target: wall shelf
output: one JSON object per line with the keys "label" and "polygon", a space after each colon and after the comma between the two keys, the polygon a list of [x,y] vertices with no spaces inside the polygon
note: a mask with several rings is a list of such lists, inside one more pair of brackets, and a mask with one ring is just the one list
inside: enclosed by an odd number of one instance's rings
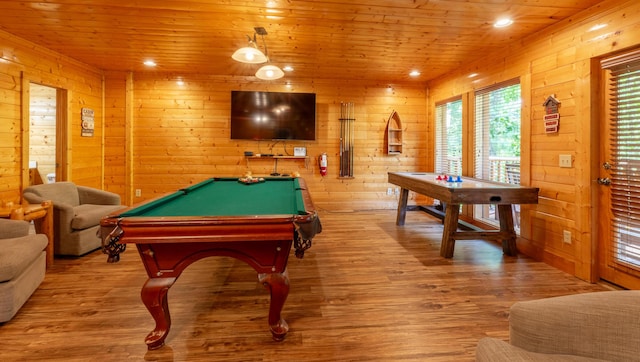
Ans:
{"label": "wall shelf", "polygon": [[278,160],[284,159],[285,160],[305,160],[305,168],[308,169],[309,167],[309,156],[298,156],[276,155],[268,155],[270,156],[262,155],[259,156],[255,155],[253,156],[245,156],[247,163],[247,167],[249,167],[249,160],[258,160],[256,159],[265,160],[272,160],[274,163],[274,171],[271,175],[279,175],[277,170],[278,166]]}
{"label": "wall shelf", "polygon": [[394,110],[389,118],[387,125],[387,129],[385,135],[385,142],[387,146],[387,154],[401,154],[403,145],[402,140],[402,132],[403,132],[400,118],[397,112]]}

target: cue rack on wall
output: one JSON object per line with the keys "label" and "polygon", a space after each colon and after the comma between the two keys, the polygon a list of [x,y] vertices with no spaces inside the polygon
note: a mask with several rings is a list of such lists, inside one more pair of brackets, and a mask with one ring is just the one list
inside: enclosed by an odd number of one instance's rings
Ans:
{"label": "cue rack on wall", "polygon": [[354,109],[354,104],[351,102],[347,103],[341,103],[340,121],[341,125],[340,138],[340,178],[353,178],[353,159],[354,161],[353,151],[354,137],[353,124],[355,120]]}

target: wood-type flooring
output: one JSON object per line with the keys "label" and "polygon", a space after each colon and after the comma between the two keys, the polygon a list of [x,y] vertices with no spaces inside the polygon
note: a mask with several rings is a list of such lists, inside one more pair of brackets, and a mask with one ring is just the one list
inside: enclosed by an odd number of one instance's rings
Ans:
{"label": "wood-type flooring", "polygon": [[321,212],[323,230],[303,259],[296,259],[292,252],[289,262],[291,291],[282,313],[291,328],[284,342],[273,342],[267,323],[269,292],[258,282],[254,270],[242,262],[227,257],[214,257],[200,260],[187,269],[168,293],[173,326],[163,348],[149,352],[143,340],[155,323],[140,300],[140,289],[147,277],[135,248],[129,247],[117,264],[106,264],[106,256],[99,250],[79,258],[57,258],[40,287],[12,320],[0,325],[0,352],[2,361],[373,361],[473,361],[475,346],[480,338],[490,336],[508,340],[508,308],[517,301],[612,289],[605,284],[590,284],[525,256],[507,257],[496,243],[484,241],[457,241],[453,259],[439,257],[440,241],[443,228],[440,221],[420,211],[408,212],[405,227],[395,226],[395,209],[349,213]]}

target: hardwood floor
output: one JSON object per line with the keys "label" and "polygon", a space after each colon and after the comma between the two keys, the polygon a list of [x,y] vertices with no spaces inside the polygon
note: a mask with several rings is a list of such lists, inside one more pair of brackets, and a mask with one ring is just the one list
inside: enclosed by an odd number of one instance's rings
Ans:
{"label": "hardwood floor", "polygon": [[168,293],[173,326],[163,348],[148,352],[143,339],[155,323],[140,300],[140,289],[147,277],[135,248],[128,248],[118,264],[107,264],[105,255],[98,251],[81,258],[67,259],[57,258],[41,286],[12,320],[0,326],[0,349],[3,361],[127,361],[473,361],[476,342],[485,335],[508,339],[508,309],[516,301],[585,292],[607,290],[608,286],[588,283],[524,256],[506,257],[498,245],[484,241],[458,241],[453,260],[439,257],[441,222],[422,212],[408,212],[405,227],[396,227],[394,209],[353,213],[321,212],[324,231],[314,239],[314,245],[301,260],[291,255],[289,263],[291,291],[282,313],[291,328],[284,342],[273,342],[267,323],[269,296],[267,290],[257,282],[256,274],[248,265],[230,258],[217,257],[201,260],[187,269]]}

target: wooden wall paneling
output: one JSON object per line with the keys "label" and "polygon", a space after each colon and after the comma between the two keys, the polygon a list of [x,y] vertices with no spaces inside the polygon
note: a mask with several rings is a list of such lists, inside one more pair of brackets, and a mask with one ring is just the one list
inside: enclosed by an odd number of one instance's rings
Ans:
{"label": "wooden wall paneling", "polygon": [[[424,140],[426,136],[424,125],[425,89],[405,85],[396,87],[396,96],[388,93],[386,85],[357,84],[339,85],[336,93],[336,83],[329,80],[311,80],[293,90],[300,92],[315,92],[317,96],[317,140],[312,142],[260,142],[229,139],[230,91],[236,89],[251,89],[288,91],[283,85],[259,84],[243,84],[244,79],[199,75],[183,76],[183,85],[178,87],[173,74],[139,74],[135,75],[133,96],[134,100],[132,136],[134,153],[132,179],[133,187],[142,191],[141,197],[134,198],[134,202],[157,196],[211,176],[238,176],[249,170],[256,174],[270,174],[274,168],[274,160],[245,160],[244,152],[284,154],[292,152],[293,145],[306,145],[309,157],[308,168],[300,160],[278,160],[278,172],[300,172],[314,191],[314,201],[321,204],[333,200],[333,206],[343,202],[342,208],[394,208],[397,201],[394,196],[387,196],[386,172],[415,168],[425,156]],[[340,101],[354,101],[356,110],[355,135],[356,180],[348,182],[337,179],[339,116]],[[401,109],[405,113],[408,151],[403,157],[383,157],[384,123],[392,108]],[[329,176],[321,177],[317,169],[317,156],[323,152],[329,154]]]}
{"label": "wooden wall paneling", "polygon": [[126,160],[125,155],[126,139],[126,74],[122,72],[105,72],[104,81],[104,87],[105,91],[104,102],[104,170],[105,174],[104,185],[105,190],[121,195],[121,199],[124,204],[130,204],[126,197]]}
{"label": "wooden wall paneling", "polygon": [[106,171],[106,160],[106,123],[106,88],[105,81],[104,72],[101,72],[100,95],[100,113],[101,117],[100,122],[101,147],[100,151],[102,156],[102,166],[100,170],[101,172],[101,179],[100,189],[105,189]]}
{"label": "wooden wall paneling", "polygon": [[[605,233],[606,228],[602,228],[602,223],[607,223],[611,222],[601,216],[605,206],[603,200],[604,193],[601,191],[597,179],[600,175],[603,159],[602,155],[607,154],[603,151],[608,147],[609,143],[604,141],[605,137],[601,129],[602,118],[609,114],[604,96],[607,82],[607,78],[602,70],[599,58],[591,58],[591,74],[590,81],[591,97],[592,101],[590,110],[591,128],[592,131],[590,135],[591,144],[599,146],[591,148],[591,156],[593,161],[591,167],[592,182],[590,187],[591,193],[593,210],[591,212],[591,224],[590,228],[593,242],[589,245],[591,250],[582,249],[577,255],[581,263],[591,262],[590,273],[590,281],[593,282],[599,280],[601,271],[601,263],[605,254],[600,251],[603,242],[598,235]],[[596,256],[592,260],[586,259],[584,255],[588,253]]]}
{"label": "wooden wall paneling", "polygon": [[20,202],[20,186],[22,182],[21,169],[22,168],[21,161],[22,154],[21,149],[21,135],[22,121],[20,117],[22,104],[21,100],[22,94],[22,78],[21,74],[22,68],[18,65],[11,63],[2,62],[0,65],[0,106],[3,110],[0,113],[0,202],[11,202],[16,203]]}
{"label": "wooden wall paneling", "polygon": [[[576,138],[575,159],[583,161],[575,163],[576,174],[583,175],[576,179],[576,202],[578,210],[576,214],[575,223],[572,228],[567,229],[572,232],[572,246],[575,250],[575,269],[573,273],[579,278],[590,281],[596,281],[597,272],[595,268],[597,259],[596,248],[597,232],[594,232],[593,225],[594,214],[596,210],[594,206],[598,204],[598,195],[596,191],[599,186],[594,182],[597,176],[597,165],[600,159],[599,155],[596,151],[598,143],[592,143],[596,139],[595,134],[599,133],[598,123],[591,117],[598,117],[598,100],[591,97],[598,94],[597,90],[599,86],[596,82],[592,82],[592,77],[598,78],[599,69],[592,69],[592,62],[590,58],[580,60],[576,64],[575,80],[576,86],[576,103],[580,108],[577,113],[581,115],[580,127],[576,127]],[[592,75],[594,71],[597,75]]]}
{"label": "wooden wall paneling", "polygon": [[[0,39],[11,52],[5,58],[12,59],[24,72],[24,80],[66,90],[68,95],[67,110],[69,130],[69,136],[67,152],[68,158],[67,163],[70,167],[68,175],[71,179],[79,184],[96,187],[100,187],[101,183],[100,174],[90,170],[100,169],[102,165],[101,137],[93,137],[83,140],[80,136],[80,109],[85,106],[96,108],[96,127],[100,135],[101,81],[100,71],[84,64],[2,31],[0,31]],[[92,155],[92,157],[82,157],[79,162],[71,162],[72,152]],[[21,194],[22,185],[14,186],[14,193]],[[73,177],[73,172],[76,168],[80,171],[77,178]],[[21,161],[27,171],[28,162],[26,158]],[[0,73],[7,75],[5,67],[1,67]],[[13,115],[12,118],[20,119],[20,115]],[[18,99],[29,99],[20,97],[18,89]]]}
{"label": "wooden wall paneling", "polygon": [[[103,136],[102,91],[102,77],[100,76],[95,82],[90,94],[81,94],[75,90],[69,100],[71,107],[70,112],[69,133],[72,141],[73,161],[69,163],[73,172],[71,180],[77,183],[98,188],[102,187],[103,174],[102,170],[103,166],[103,159],[102,150]],[[95,124],[93,136],[85,137],[81,135],[82,126],[81,113],[81,108],[91,108],[94,112],[94,116]]]}
{"label": "wooden wall paneling", "polygon": [[[3,171],[0,180],[0,200],[17,202],[21,200],[22,188],[28,185],[28,151],[27,146],[29,103],[28,84],[31,82],[68,90],[69,100],[66,111],[73,120],[75,128],[80,126],[80,108],[86,105],[98,108],[101,107],[100,91],[101,87],[100,72],[93,68],[0,30],[0,41],[3,45],[3,60],[0,64],[0,92],[3,121],[0,126],[0,134],[5,133],[17,142],[8,147],[9,142],[0,144],[0,152],[13,155],[0,160],[0,167]],[[90,170],[100,169],[102,162],[100,139],[95,137],[89,142],[78,142],[79,148],[68,149],[69,163],[73,152],[90,153],[93,157],[81,158],[83,163],[73,163],[72,167]],[[74,180],[80,184],[99,187],[101,183],[100,175],[92,171],[86,175]],[[79,131],[72,136],[74,140],[80,137]],[[97,127],[101,127],[98,121]]]}
{"label": "wooden wall paneling", "polygon": [[[531,87],[532,82],[530,73],[524,73],[519,78],[521,89],[522,104],[521,115],[521,146],[520,165],[531,165],[532,146],[531,142],[532,124],[535,120],[532,116],[532,110],[536,108],[532,94]],[[532,239],[532,229],[531,225],[532,211],[535,210],[535,205],[528,204],[524,205],[520,205],[520,243],[525,242]],[[520,185],[529,186],[532,184],[531,168],[524,167],[520,169]]]}
{"label": "wooden wall paneling", "polygon": [[[522,77],[530,77],[529,84],[523,93],[527,92],[531,104],[526,116],[531,120],[528,128],[530,143],[529,165],[523,167],[523,173],[529,172],[531,186],[541,187],[540,203],[529,207],[531,215],[525,217],[531,224],[531,236],[518,241],[525,251],[583,279],[593,280],[594,239],[593,226],[593,165],[595,161],[593,154],[593,133],[598,131],[589,126],[593,123],[592,72],[589,65],[591,58],[637,44],[640,36],[637,20],[632,20],[628,15],[640,13],[640,4],[633,2],[610,2],[605,5],[595,7],[518,44],[513,44],[506,53],[489,55],[482,60],[468,64],[455,74],[451,74],[429,83],[430,104],[451,97],[451,89],[459,90],[459,94],[507,79],[514,73]],[[556,134],[546,134],[541,124],[543,110],[541,104],[549,94],[554,94],[561,100],[560,113],[560,131]],[[574,168],[568,169],[558,167],[558,156],[562,153],[571,154],[574,159]],[[572,231],[572,244],[562,244],[562,230]],[[594,25],[600,23],[609,24],[608,29],[593,33],[587,31]],[[481,74],[473,80],[467,79],[465,68]]]}
{"label": "wooden wall paneling", "polygon": [[126,75],[125,96],[125,132],[126,138],[124,144],[125,145],[124,154],[126,162],[125,165],[125,199],[129,205],[134,204],[134,193],[135,193],[133,181],[134,173],[134,153],[133,149],[134,145],[133,131],[135,118],[134,117],[134,76],[133,72],[128,72]]}
{"label": "wooden wall paneling", "polygon": [[57,121],[56,157],[58,164],[56,167],[56,181],[72,181],[70,172],[71,168],[71,161],[73,157],[71,145],[71,139],[69,123],[69,115],[71,111],[71,105],[69,101],[71,97],[71,91],[66,89],[58,89],[57,94]]}
{"label": "wooden wall paneling", "polygon": [[16,153],[21,155],[17,165],[19,169],[20,179],[20,191],[29,184],[28,159],[29,150],[26,146],[28,143],[30,126],[29,121],[30,103],[29,105],[30,93],[30,87],[28,79],[25,75],[25,72],[21,72],[21,91],[22,89],[20,100],[20,114],[18,116],[20,126],[19,131],[19,139],[20,149],[16,150]]}

